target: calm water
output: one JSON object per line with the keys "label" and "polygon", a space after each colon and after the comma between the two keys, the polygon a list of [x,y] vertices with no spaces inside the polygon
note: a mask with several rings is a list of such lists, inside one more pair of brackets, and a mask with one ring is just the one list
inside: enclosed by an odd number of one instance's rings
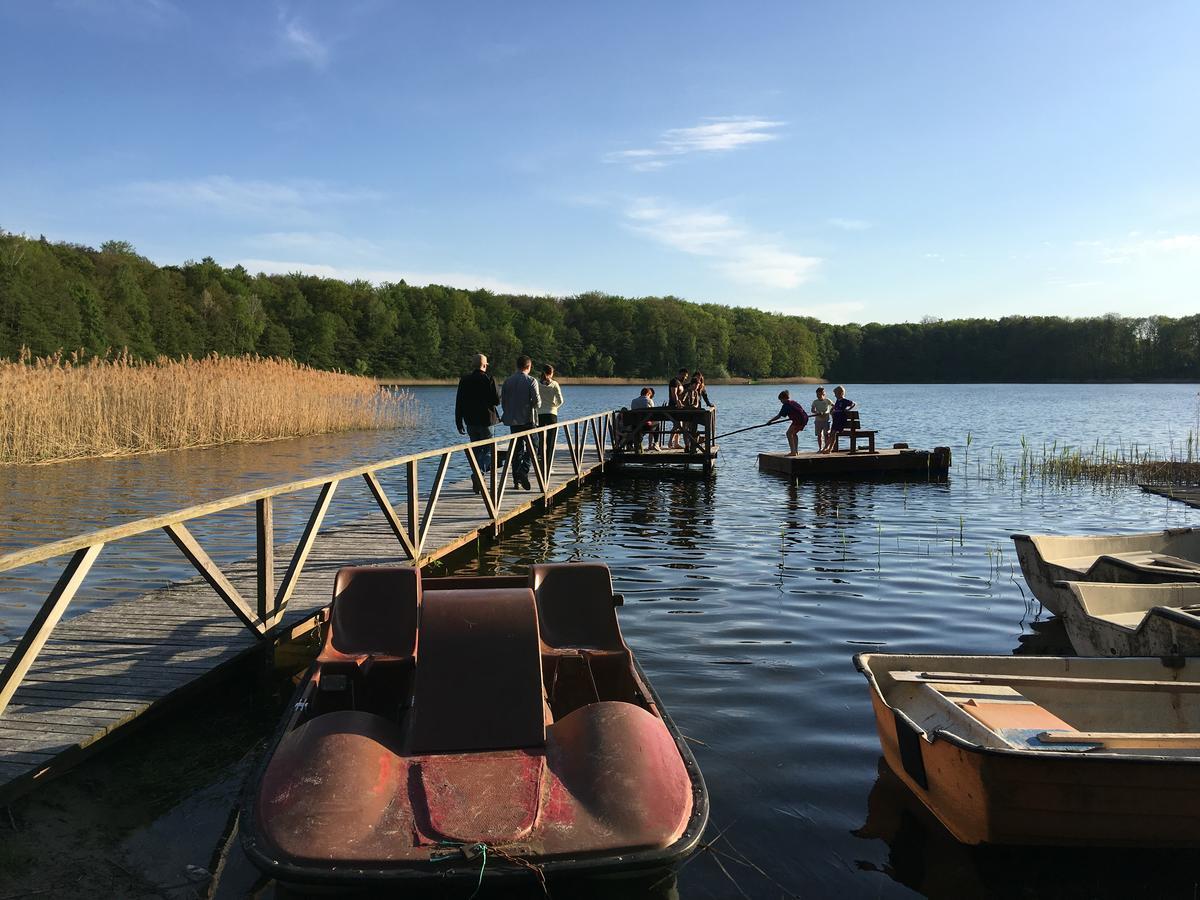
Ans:
{"label": "calm water", "polygon": [[[782,430],[749,432],[724,441],[717,473],[713,479],[615,480],[595,485],[462,568],[466,571],[520,571],[533,560],[604,559],[625,599],[623,630],[681,729],[693,740],[711,792],[713,826],[758,869],[705,852],[680,871],[678,893],[686,897],[779,897],[784,890],[803,896],[1193,896],[1200,855],[974,850],[956,845],[883,771],[864,681],[850,661],[860,651],[1061,652],[1063,636],[1047,624],[1025,589],[1007,536],[1014,531],[1097,532],[1200,524],[1200,512],[1131,489],[1055,488],[995,476],[994,459],[1018,455],[1021,443],[1115,447],[1146,439],[1145,422],[1176,423],[1160,444],[1182,444],[1197,415],[1197,386],[984,386],[865,386],[849,392],[883,442],[952,446],[956,462],[947,484],[800,483],[756,472],[755,452],[785,446]],[[54,537],[59,522],[74,532],[221,494],[455,440],[446,416],[450,389],[418,391],[432,416],[422,436],[365,434],[148,458],[0,472],[7,516],[0,526],[0,548],[27,545]],[[219,749],[192,734],[170,753],[223,760],[202,783],[174,793],[170,810],[146,818],[121,845],[135,864],[152,853],[156,839],[179,850],[180,836],[161,822],[195,807],[231,809],[245,756],[269,731],[281,700],[259,705]],[[772,416],[777,388],[715,388],[722,431]],[[16,635],[40,589],[36,575],[0,593],[0,621]],[[564,416],[625,404],[637,393],[632,388],[573,388]],[[145,578],[183,577],[188,571],[150,541],[129,551]],[[248,554],[249,522],[232,519],[209,527],[208,538],[230,557]],[[140,588],[118,557],[85,598],[93,604]],[[161,736],[128,741],[94,763],[120,770],[123,756],[134,757],[172,739]],[[206,860],[217,834],[195,832],[191,861]]]}

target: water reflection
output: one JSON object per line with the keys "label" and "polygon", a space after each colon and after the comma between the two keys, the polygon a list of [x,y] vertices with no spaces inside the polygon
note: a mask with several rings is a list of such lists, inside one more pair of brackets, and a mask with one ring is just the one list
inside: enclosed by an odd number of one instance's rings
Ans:
{"label": "water reflection", "polygon": [[882,841],[888,849],[885,859],[857,858],[854,863],[861,871],[882,875],[933,900],[978,897],[1050,896],[1066,898],[1195,897],[1199,884],[1196,875],[1200,854],[1195,850],[1107,849],[1002,846],[969,846],[959,843],[906,787],[881,758],[877,762],[877,778],[868,795],[866,821],[850,834],[868,842]]}

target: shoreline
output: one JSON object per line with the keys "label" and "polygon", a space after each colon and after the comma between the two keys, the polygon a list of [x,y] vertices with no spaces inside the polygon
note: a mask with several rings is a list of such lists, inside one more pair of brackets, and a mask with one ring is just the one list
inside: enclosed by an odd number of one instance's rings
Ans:
{"label": "shoreline", "polygon": [[[1193,380],[1173,378],[1156,379],[1113,378],[1109,379],[1045,379],[1025,381],[891,381],[845,380],[845,384],[864,385],[885,385],[902,384],[925,385],[982,385],[1005,384],[1036,385],[1109,385],[1140,384],[1151,385],[1200,384],[1200,379]],[[757,379],[738,377],[706,380],[707,386],[741,386],[798,384],[833,385],[839,383],[837,379],[824,379],[811,376],[794,376]],[[564,377],[557,378],[560,384],[578,386],[658,386],[667,384],[671,379],[643,379],[608,377]],[[406,387],[457,386],[459,378],[374,378],[380,387]],[[503,381],[504,376],[496,376],[498,381]]]}
{"label": "shoreline", "polygon": [[[645,379],[610,377],[573,377],[565,376],[556,378],[560,384],[578,386],[658,386],[667,384],[672,376],[660,379]],[[794,376],[796,377],[753,379],[736,377],[706,380],[707,386],[731,386],[805,384],[828,384],[833,382],[810,376]],[[404,387],[457,386],[459,378],[375,378],[376,383],[382,387]],[[497,380],[501,381],[508,375],[501,376],[497,375]]]}

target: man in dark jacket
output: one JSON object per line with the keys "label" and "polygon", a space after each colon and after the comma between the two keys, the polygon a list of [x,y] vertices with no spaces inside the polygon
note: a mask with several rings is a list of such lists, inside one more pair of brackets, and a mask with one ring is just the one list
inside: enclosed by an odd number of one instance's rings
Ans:
{"label": "man in dark jacket", "polygon": [[[472,442],[493,438],[492,425],[499,420],[495,410],[500,400],[500,393],[495,380],[488,372],[488,360],[484,354],[477,354],[475,358],[476,368],[459,379],[455,407],[456,426],[460,434],[466,434]],[[492,465],[492,446],[476,449],[476,455],[482,469],[487,471]],[[480,488],[473,477],[473,485],[477,493]]]}

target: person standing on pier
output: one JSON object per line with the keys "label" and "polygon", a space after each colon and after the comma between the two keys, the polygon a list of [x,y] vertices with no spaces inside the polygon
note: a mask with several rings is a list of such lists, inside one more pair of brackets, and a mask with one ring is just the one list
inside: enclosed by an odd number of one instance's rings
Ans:
{"label": "person standing on pier", "polygon": [[[538,382],[538,387],[541,400],[538,410],[537,423],[539,427],[556,424],[558,420],[558,411],[564,401],[560,384],[554,378],[555,370],[553,365],[545,364]],[[538,450],[544,470],[548,460],[552,459],[556,443],[557,429],[538,434]]]}
{"label": "person standing on pier", "polygon": [[[688,380],[689,371],[685,368],[681,368],[676,377],[669,381],[667,407],[672,408],[679,408],[684,406],[684,394]],[[683,432],[678,419],[672,418],[673,424],[668,440],[668,449],[680,449],[679,435]]]}
{"label": "person standing on pier", "polygon": [[820,386],[816,390],[816,398],[812,404],[811,411],[814,418],[814,426],[819,452],[823,451],[828,438],[831,427],[831,420],[830,413],[834,406],[833,402],[827,398],[825,388]]}
{"label": "person standing on pier", "polygon": [[784,390],[779,393],[778,398],[782,404],[780,412],[767,422],[768,425],[784,418],[789,418],[791,422],[786,434],[790,450],[788,456],[796,456],[798,452],[798,434],[807,424],[809,416],[803,405],[796,401],[790,399],[790,391]]}
{"label": "person standing on pier", "polygon": [[[535,426],[541,399],[537,382],[530,374],[532,363],[530,357],[523,355],[516,360],[517,370],[504,381],[501,390],[501,401],[503,409],[502,422],[510,427],[510,433],[515,434],[529,430]],[[517,440],[511,465],[514,486],[528,490],[532,489],[528,477],[531,466],[531,458],[526,440]]]}
{"label": "person standing on pier", "polygon": [[[500,401],[500,393],[495,380],[488,372],[487,356],[481,353],[475,356],[475,368],[460,379],[456,395],[455,412],[456,427],[460,434],[466,434],[471,442],[493,438],[493,426],[500,420],[495,409]],[[478,450],[476,455],[482,471],[490,470],[493,462],[493,448],[489,445]],[[473,488],[477,494],[481,489],[478,479],[472,474]]]}

